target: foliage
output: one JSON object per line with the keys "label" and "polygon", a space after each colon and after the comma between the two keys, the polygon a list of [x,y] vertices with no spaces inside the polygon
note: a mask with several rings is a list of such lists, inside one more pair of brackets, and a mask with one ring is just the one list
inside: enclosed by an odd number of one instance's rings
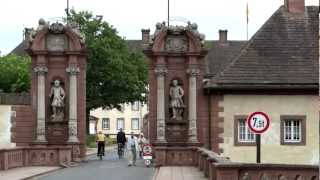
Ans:
{"label": "foliage", "polygon": [[31,61],[30,57],[19,56],[15,55],[8,55],[6,56],[0,57],[0,88],[3,92],[10,93],[28,92],[30,89],[31,80],[30,73]]}
{"label": "foliage", "polygon": [[145,96],[147,84],[147,64],[141,52],[134,52],[128,49],[126,42],[117,33],[116,29],[111,26],[100,17],[94,17],[91,13],[86,11],[78,12],[71,10],[71,15],[68,19],[79,24],[80,31],[85,35],[87,50],[88,48],[87,84],[87,111],[93,109],[100,107],[107,108],[121,108],[120,104],[124,103],[133,102],[137,100],[141,101],[145,101]]}
{"label": "foliage", "polygon": [[87,147],[92,148],[96,148],[97,147],[96,140],[96,135],[87,135],[86,138],[86,143]]}
{"label": "foliage", "polygon": [[[87,147],[92,148],[96,148],[97,146],[96,139],[96,135],[87,135],[86,143]],[[106,146],[112,145],[116,144],[116,138],[107,137],[106,142]]]}

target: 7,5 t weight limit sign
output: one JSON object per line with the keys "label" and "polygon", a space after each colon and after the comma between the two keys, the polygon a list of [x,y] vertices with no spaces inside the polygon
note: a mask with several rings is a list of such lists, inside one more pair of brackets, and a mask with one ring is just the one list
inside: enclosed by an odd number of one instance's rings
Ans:
{"label": "7,5 t weight limit sign", "polygon": [[256,155],[256,162],[259,163],[261,162],[261,134],[265,132],[269,127],[270,125],[270,120],[266,113],[262,112],[252,112],[248,117],[246,121],[249,128],[256,136],[256,148],[257,146]]}
{"label": "7,5 t weight limit sign", "polygon": [[266,113],[262,112],[254,112],[248,116],[247,121],[246,121],[248,126],[253,133],[257,134],[261,134],[263,133],[269,128],[270,124],[270,120]]}

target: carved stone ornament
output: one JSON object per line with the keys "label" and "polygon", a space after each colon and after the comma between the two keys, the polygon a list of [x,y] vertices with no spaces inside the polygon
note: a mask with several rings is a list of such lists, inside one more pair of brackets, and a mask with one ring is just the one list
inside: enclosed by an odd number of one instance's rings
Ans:
{"label": "carved stone ornament", "polygon": [[35,70],[33,71],[39,75],[43,75],[48,72],[48,68],[44,66],[37,66],[32,70]]}
{"label": "carved stone ornament", "polygon": [[261,180],[270,180],[269,176],[266,174],[264,172],[260,179]]}
{"label": "carved stone ornament", "polygon": [[64,25],[61,23],[57,22],[52,24],[51,24],[49,28],[49,31],[54,34],[62,34],[64,31]]}
{"label": "carved stone ornament", "polygon": [[37,126],[37,135],[45,135],[45,119],[42,119],[37,122],[38,123]]}
{"label": "carved stone ornament", "polygon": [[75,22],[72,21],[68,23],[68,25],[72,30],[79,38],[80,39],[80,43],[83,44],[85,43],[85,36],[80,30],[79,24]]}
{"label": "carved stone ornament", "polygon": [[191,76],[196,76],[200,74],[200,70],[197,68],[195,68],[191,67],[193,68],[188,68],[187,70],[187,74],[189,74]]}
{"label": "carved stone ornament", "polygon": [[77,120],[75,119],[70,119],[69,122],[69,137],[72,136],[77,136]]}
{"label": "carved stone ornament", "polygon": [[49,34],[47,37],[47,45],[46,45],[48,50],[51,51],[63,51],[67,49],[68,45],[67,37],[63,34]]}
{"label": "carved stone ornament", "polygon": [[41,31],[45,29],[49,28],[49,23],[47,22],[42,18],[40,18],[38,22],[37,32]]}
{"label": "carved stone ornament", "polygon": [[192,23],[188,22],[188,27],[187,25],[186,29],[193,33],[196,37],[198,37],[201,42],[201,45],[204,45],[205,41],[205,35],[201,33],[199,33],[198,29],[198,25],[196,23]]}
{"label": "carved stone ornament", "polygon": [[287,177],[286,177],[282,175],[280,175],[279,180],[288,180]]}
{"label": "carved stone ornament", "polygon": [[167,51],[174,52],[186,52],[188,49],[188,42],[186,37],[184,36],[170,36],[166,39],[166,43],[165,48]]}
{"label": "carved stone ornament", "polygon": [[38,32],[43,30],[44,29],[50,28],[49,27],[49,23],[47,22],[42,18],[38,20],[38,26],[36,30],[33,28],[25,28],[25,30],[24,34],[25,38],[28,42],[32,43],[35,37]]}
{"label": "carved stone ornament", "polygon": [[66,72],[70,74],[71,75],[76,75],[80,72],[80,68],[76,66],[70,66],[66,68]]}
{"label": "carved stone ornament", "polygon": [[165,22],[160,23],[159,21],[156,25],[156,27],[155,31],[153,35],[151,35],[150,40],[150,44],[153,44],[154,41],[160,32],[165,28],[166,28]]}
{"label": "carved stone ornament", "polygon": [[251,180],[251,178],[247,172],[245,173],[244,174],[241,178],[241,180]]}
{"label": "carved stone ornament", "polygon": [[168,71],[166,67],[162,66],[157,66],[154,71],[157,76],[165,76],[166,75]]}

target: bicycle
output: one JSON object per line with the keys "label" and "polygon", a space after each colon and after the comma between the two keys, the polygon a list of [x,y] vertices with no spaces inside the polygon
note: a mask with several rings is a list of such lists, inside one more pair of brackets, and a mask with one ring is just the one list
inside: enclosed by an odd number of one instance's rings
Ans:
{"label": "bicycle", "polygon": [[97,155],[101,161],[103,158],[104,154],[103,150],[104,152],[104,147],[99,148],[99,142],[98,145],[98,150],[99,150],[97,154]]}
{"label": "bicycle", "polygon": [[100,160],[104,159],[103,158],[102,159],[103,155],[100,151],[98,154]]}
{"label": "bicycle", "polygon": [[120,160],[122,158],[124,154],[124,144],[120,143],[118,143],[118,155]]}

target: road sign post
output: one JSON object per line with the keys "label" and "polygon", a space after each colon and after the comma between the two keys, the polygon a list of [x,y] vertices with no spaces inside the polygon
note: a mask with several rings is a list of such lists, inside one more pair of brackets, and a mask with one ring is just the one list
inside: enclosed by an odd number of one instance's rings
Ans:
{"label": "road sign post", "polygon": [[265,132],[269,127],[270,123],[270,120],[267,114],[263,112],[253,112],[248,116],[247,121],[246,121],[249,128],[256,136],[256,162],[259,163],[261,162],[261,134]]}

